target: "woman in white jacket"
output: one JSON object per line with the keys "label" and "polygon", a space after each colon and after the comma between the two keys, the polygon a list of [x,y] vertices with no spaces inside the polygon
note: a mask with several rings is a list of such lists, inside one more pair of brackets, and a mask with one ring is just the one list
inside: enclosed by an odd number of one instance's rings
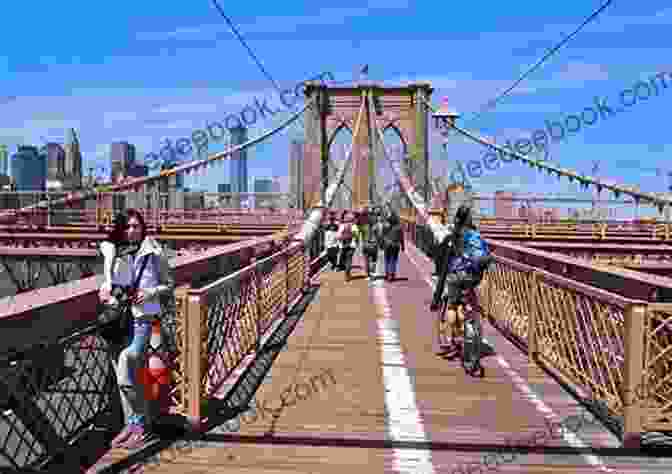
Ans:
{"label": "woman in white jacket", "polygon": [[100,289],[99,295],[101,300],[112,305],[116,304],[116,298],[112,296],[113,290],[119,287],[127,289],[132,286],[141,269],[142,263],[146,257],[147,261],[136,292],[130,296],[132,302],[131,311],[133,318],[133,331],[131,343],[120,354],[117,369],[117,378],[125,411],[128,415],[128,422],[125,428],[112,442],[112,447],[124,447],[128,449],[137,449],[145,443],[149,431],[148,426],[149,405],[145,397],[145,391],[141,372],[144,368],[147,349],[150,340],[152,324],[162,313],[161,296],[171,294],[174,288],[174,281],[167,257],[159,243],[146,235],[146,226],[141,214],[136,210],[130,209],[116,216],[113,229],[107,241],[101,243],[100,247],[104,257],[104,282]]}

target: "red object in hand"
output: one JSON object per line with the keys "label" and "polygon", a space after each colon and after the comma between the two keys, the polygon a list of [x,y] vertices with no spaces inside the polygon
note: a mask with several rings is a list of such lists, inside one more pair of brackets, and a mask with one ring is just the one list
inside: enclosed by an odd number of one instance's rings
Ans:
{"label": "red object in hand", "polygon": [[145,368],[147,367],[138,370],[138,381],[145,386],[145,398],[148,400],[157,400],[160,395],[160,389],[161,385],[166,385],[170,383],[170,370],[167,368]]}

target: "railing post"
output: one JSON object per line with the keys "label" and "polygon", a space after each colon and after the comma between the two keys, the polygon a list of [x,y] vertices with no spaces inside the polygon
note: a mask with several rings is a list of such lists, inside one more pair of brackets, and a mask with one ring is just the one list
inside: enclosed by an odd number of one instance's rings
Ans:
{"label": "railing post", "polygon": [[625,356],[623,375],[623,392],[624,420],[622,444],[627,448],[639,448],[641,444],[641,438],[647,398],[637,394],[647,393],[645,384],[646,378],[644,371],[644,342],[647,313],[647,306],[643,304],[633,304],[627,306],[624,314]]}
{"label": "railing post", "polygon": [[202,360],[201,351],[202,331],[207,328],[202,328],[202,323],[204,314],[207,310],[207,306],[201,296],[188,296],[186,310],[184,316],[185,344],[184,348],[186,352],[184,374],[186,381],[186,394],[187,398],[186,409],[187,413],[186,415],[191,428],[195,431],[200,431],[201,421],[201,384],[203,371],[201,365]]}
{"label": "railing post", "polygon": [[284,314],[287,315],[289,311],[290,293],[290,273],[289,275],[290,267],[289,269],[290,256],[289,251],[286,251],[284,259],[285,267],[285,307]]}
{"label": "railing post", "polygon": [[[263,276],[256,265],[252,273],[252,277],[254,279],[256,290],[256,298],[255,298],[257,314],[255,320],[257,332],[257,336],[255,342],[255,351],[258,353],[261,347],[260,341],[262,332],[261,327],[261,321],[264,310],[262,298],[262,290]],[[256,263],[257,259],[253,257],[250,260],[250,264]]]}
{"label": "railing post", "polygon": [[540,316],[539,312],[541,308],[537,298],[540,280],[538,272],[532,272],[527,279],[528,283],[528,293],[531,297],[532,304],[530,309],[530,316],[528,320],[528,356],[530,360],[537,362],[538,360],[538,321],[540,320]]}

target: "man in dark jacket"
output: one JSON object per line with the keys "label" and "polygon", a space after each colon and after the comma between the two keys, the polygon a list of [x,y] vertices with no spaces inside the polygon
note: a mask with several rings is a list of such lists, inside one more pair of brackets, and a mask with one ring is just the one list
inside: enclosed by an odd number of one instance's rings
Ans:
{"label": "man in dark jacket", "polygon": [[384,231],[383,239],[383,244],[385,259],[385,279],[389,281],[394,281],[396,274],[400,251],[405,251],[405,241],[403,229],[398,216],[395,212],[391,212],[388,218],[388,223]]}

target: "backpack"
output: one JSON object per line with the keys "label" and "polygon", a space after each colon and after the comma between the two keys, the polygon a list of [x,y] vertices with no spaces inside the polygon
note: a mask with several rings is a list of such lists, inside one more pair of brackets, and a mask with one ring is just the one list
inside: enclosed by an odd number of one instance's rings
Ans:
{"label": "backpack", "polygon": [[488,244],[482,238],[479,232],[471,229],[465,231],[464,236],[464,256],[468,261],[467,267],[476,273],[480,273],[486,270],[492,261],[491,253]]}

